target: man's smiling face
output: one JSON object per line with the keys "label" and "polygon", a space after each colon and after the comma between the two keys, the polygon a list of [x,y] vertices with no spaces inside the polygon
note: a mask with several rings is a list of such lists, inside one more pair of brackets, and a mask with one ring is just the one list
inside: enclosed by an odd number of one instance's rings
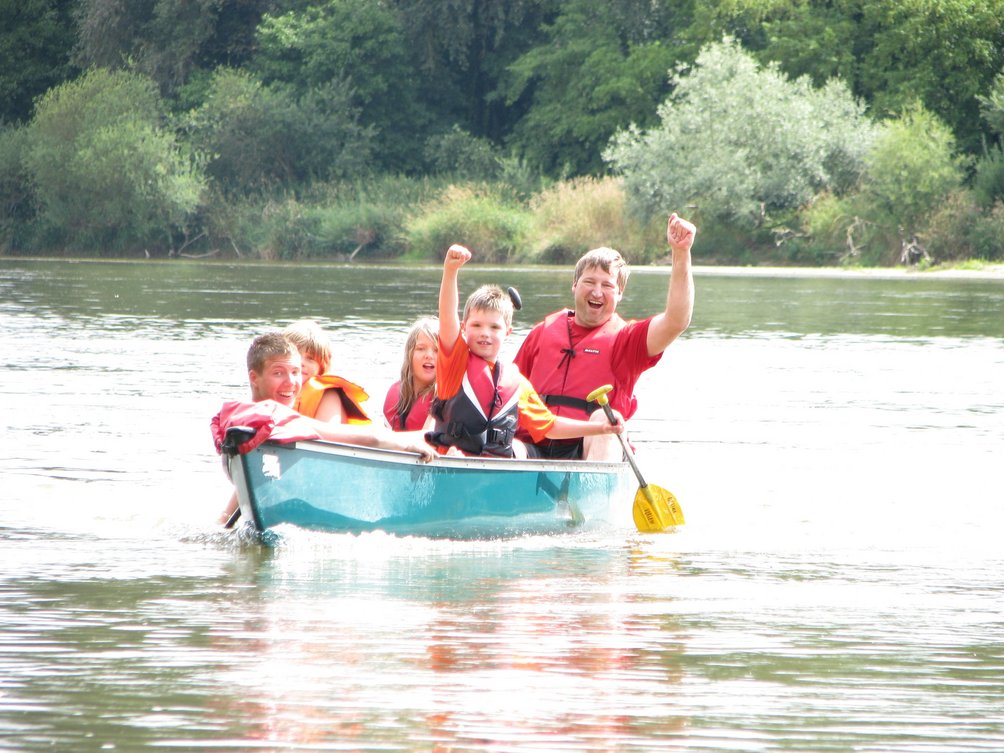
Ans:
{"label": "man's smiling face", "polygon": [[623,294],[618,286],[616,274],[604,271],[601,267],[588,267],[572,286],[575,308],[576,323],[582,326],[592,328],[603,325],[613,315]]}

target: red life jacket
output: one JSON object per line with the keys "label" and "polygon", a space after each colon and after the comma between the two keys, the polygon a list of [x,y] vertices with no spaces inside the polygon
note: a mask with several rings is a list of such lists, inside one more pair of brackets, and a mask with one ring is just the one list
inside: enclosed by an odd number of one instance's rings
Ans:
{"label": "red life jacket", "polygon": [[259,402],[228,401],[224,403],[219,413],[211,419],[211,428],[217,452],[221,452],[227,429],[234,427],[247,428],[255,432],[253,437],[237,449],[242,454],[248,453],[267,439],[282,442],[290,442],[308,439],[320,439],[320,436],[309,422],[299,413],[272,400],[264,400]]}
{"label": "red life jacket", "polygon": [[502,457],[513,457],[512,443],[519,421],[518,407],[522,384],[519,371],[514,365],[497,362],[493,368],[483,359],[471,353],[461,388],[454,396],[445,400],[434,399],[431,413],[437,421],[434,431],[430,432],[429,441],[440,446],[454,446],[469,455],[490,455]]}
{"label": "red life jacket", "polygon": [[302,414],[309,417],[315,416],[324,393],[330,389],[337,390],[344,410],[343,424],[370,424],[371,420],[362,405],[369,397],[363,388],[341,377],[331,374],[321,374],[303,383],[295,408]]}
{"label": "red life jacket", "polygon": [[585,397],[596,388],[609,383],[615,388],[609,395],[610,403],[627,421],[637,410],[637,400],[634,395],[634,386],[618,382],[612,361],[614,345],[618,333],[627,323],[615,312],[605,324],[590,331],[573,345],[571,331],[574,314],[571,310],[561,310],[548,316],[543,320],[531,371],[526,376],[544,401],[555,414],[585,421],[600,406],[596,403],[587,403]]}
{"label": "red life jacket", "polygon": [[408,410],[402,414],[397,412],[397,407],[400,396],[401,381],[397,381],[391,386],[387,393],[383,409],[384,415],[392,429],[396,431],[416,431],[422,429],[429,413],[434,395],[434,389],[417,398]]}

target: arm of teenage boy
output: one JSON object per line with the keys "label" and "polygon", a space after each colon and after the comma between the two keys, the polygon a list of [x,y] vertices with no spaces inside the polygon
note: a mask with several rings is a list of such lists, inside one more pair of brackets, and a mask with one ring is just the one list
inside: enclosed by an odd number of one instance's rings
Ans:
{"label": "arm of teenage boy", "polygon": [[416,453],[420,455],[423,462],[429,462],[437,456],[436,452],[424,439],[423,433],[419,431],[403,432],[395,432],[378,424],[333,424],[304,417],[321,437],[326,440],[372,447]]}
{"label": "arm of teenage boy", "polygon": [[681,218],[674,211],[669,218],[667,228],[667,238],[672,254],[672,269],[665,310],[652,318],[647,335],[648,356],[653,357],[660,354],[681,334],[690,326],[694,305],[694,284],[691,266],[691,250],[696,234],[696,227],[688,221]]}
{"label": "arm of teenage boy", "polygon": [[459,301],[458,278],[460,268],[470,260],[472,255],[468,249],[460,245],[455,244],[450,246],[445,257],[439,299],[439,335],[440,347],[444,348],[447,354],[451,352],[459,337],[461,324],[458,312]]}

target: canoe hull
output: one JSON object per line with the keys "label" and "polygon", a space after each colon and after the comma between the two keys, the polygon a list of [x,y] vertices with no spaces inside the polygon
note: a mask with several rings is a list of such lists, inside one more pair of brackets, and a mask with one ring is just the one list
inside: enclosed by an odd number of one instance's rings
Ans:
{"label": "canoe hull", "polygon": [[395,534],[455,538],[489,538],[565,532],[590,524],[609,521],[613,504],[625,507],[628,490],[624,464],[538,460],[522,461],[487,458],[440,458],[429,464],[420,463],[415,455],[318,441],[303,441],[291,443],[266,442],[247,454],[234,456],[229,462],[243,517],[261,531],[284,523],[315,530],[358,532],[381,530]]}

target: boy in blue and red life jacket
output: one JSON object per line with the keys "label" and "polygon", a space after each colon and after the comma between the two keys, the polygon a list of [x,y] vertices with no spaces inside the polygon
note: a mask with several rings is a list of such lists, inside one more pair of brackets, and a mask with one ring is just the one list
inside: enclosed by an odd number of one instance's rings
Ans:
{"label": "boy in blue and red life jacket", "polygon": [[443,452],[455,448],[465,454],[526,458],[526,444],[514,438],[518,427],[535,441],[620,434],[623,430],[623,423],[611,424],[607,421],[585,421],[555,416],[541,400],[532,386],[512,363],[503,363],[498,358],[501,347],[512,330],[513,305],[508,295],[496,286],[482,286],[467,299],[462,322],[458,315],[458,272],[471,258],[471,252],[463,246],[453,244],[446,254],[439,298],[440,321],[436,395],[431,414],[436,422],[434,430],[427,435],[431,444],[439,446]]}

